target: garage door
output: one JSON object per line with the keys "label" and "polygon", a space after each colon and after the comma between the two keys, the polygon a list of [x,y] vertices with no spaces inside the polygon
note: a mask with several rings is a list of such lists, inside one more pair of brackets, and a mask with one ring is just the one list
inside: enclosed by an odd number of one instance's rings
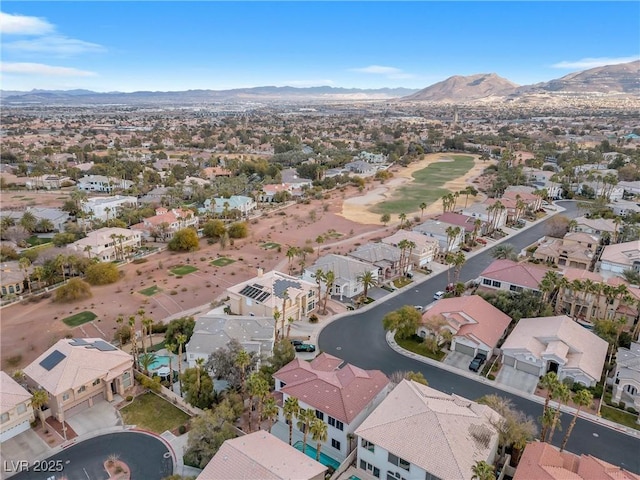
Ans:
{"label": "garage door", "polygon": [[503,356],[503,362],[505,365],[512,366],[512,368],[515,364],[515,358],[513,357],[507,356]]}
{"label": "garage door", "polygon": [[455,351],[458,352],[463,353],[467,355],[474,356],[475,354],[475,349],[466,345],[458,343],[456,343],[455,346]]}
{"label": "garage door", "polygon": [[67,419],[89,408],[89,401],[88,399],[76,405],[65,411],[65,416]]}
{"label": "garage door", "polygon": [[532,374],[537,376],[540,375],[540,367],[535,365],[529,364],[525,362],[519,361],[516,366],[517,370]]}
{"label": "garage door", "polygon": [[105,395],[104,392],[100,392],[100,393],[95,395],[91,398],[92,402],[91,405],[95,405],[105,399]]}
{"label": "garage door", "polygon": [[21,433],[30,429],[30,423],[28,419],[23,422],[7,430],[0,433],[0,442],[3,442]]}

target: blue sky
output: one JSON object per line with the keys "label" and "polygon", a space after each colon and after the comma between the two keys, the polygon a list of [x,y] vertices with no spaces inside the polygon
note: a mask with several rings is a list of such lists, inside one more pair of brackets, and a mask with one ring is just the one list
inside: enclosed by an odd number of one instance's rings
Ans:
{"label": "blue sky", "polygon": [[358,87],[363,88],[398,87],[423,88],[450,76],[494,72],[520,85],[544,81],[596,66],[640,59],[640,2],[505,2],[207,2],[148,1],[78,2],[32,2],[2,1],[0,21],[2,53],[0,86],[5,90],[86,88],[98,91],[221,89],[269,85]]}

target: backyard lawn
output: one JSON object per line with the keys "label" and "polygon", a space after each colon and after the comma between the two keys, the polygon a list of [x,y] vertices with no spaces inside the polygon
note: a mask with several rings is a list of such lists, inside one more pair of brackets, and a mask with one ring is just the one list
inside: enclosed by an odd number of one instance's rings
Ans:
{"label": "backyard lawn", "polygon": [[447,182],[455,179],[467,173],[474,165],[473,157],[465,155],[450,155],[453,161],[433,163],[426,167],[413,173],[414,182],[397,189],[390,200],[379,203],[372,208],[371,212],[383,214],[385,213],[396,214],[414,212],[418,210],[420,205],[423,201],[428,205],[433,203],[450,191],[441,187]]}
{"label": "backyard lawn", "polygon": [[194,272],[198,270],[196,267],[189,265],[180,265],[182,266],[175,267],[170,270],[170,273],[177,276],[181,276],[189,274]]}
{"label": "backyard lawn", "polygon": [[606,419],[637,430],[640,430],[640,424],[637,423],[638,416],[622,410],[605,405],[602,405],[601,410],[601,416]]}
{"label": "backyard lawn", "polygon": [[26,239],[26,241],[29,245],[30,246],[34,246],[43,245],[48,243],[52,243],[50,238],[41,238],[34,235]]}
{"label": "backyard lawn", "polygon": [[232,259],[227,257],[220,257],[215,260],[211,261],[210,264],[215,266],[222,267],[226,266],[235,262],[236,261]]}
{"label": "backyard lawn", "polygon": [[67,317],[62,320],[67,326],[72,327],[76,327],[83,324],[91,321],[95,319],[97,315],[90,311],[84,311],[77,314]]}
{"label": "backyard lawn", "polygon": [[151,296],[161,291],[161,288],[156,285],[147,288],[139,291],[139,293],[140,293],[146,296]]}
{"label": "backyard lawn", "polygon": [[261,247],[267,250],[274,249],[280,247],[280,244],[275,242],[267,242],[263,244],[262,243]]}
{"label": "backyard lawn", "polygon": [[441,351],[433,353],[427,349],[421,337],[417,335],[413,335],[408,339],[399,339],[396,335],[395,339],[398,345],[405,349],[417,354],[439,361],[443,360],[445,353]]}
{"label": "backyard lawn", "polygon": [[184,412],[154,393],[147,393],[134,399],[132,403],[121,409],[121,413],[125,424],[130,425],[136,425],[137,428],[149,430],[155,433],[160,434],[168,430],[172,430],[187,422],[190,416]]}

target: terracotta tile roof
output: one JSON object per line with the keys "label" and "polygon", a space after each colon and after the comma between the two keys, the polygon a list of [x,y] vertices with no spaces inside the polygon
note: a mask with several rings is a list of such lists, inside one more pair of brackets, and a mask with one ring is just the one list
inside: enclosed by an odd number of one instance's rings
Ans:
{"label": "terracotta tile roof", "polygon": [[630,267],[636,261],[640,261],[640,240],[628,242],[618,244],[608,245],[604,247],[601,258],[601,261],[605,261],[618,264],[625,265]]}
{"label": "terracotta tile roof", "polygon": [[568,452],[561,452],[549,444],[540,442],[535,442],[527,445],[512,480],[636,480],[640,480],[639,476],[590,455],[584,455],[578,456]]}
{"label": "terracotta tile roof", "polygon": [[8,412],[18,405],[32,398],[32,395],[5,372],[0,370],[0,413],[4,413]]}
{"label": "terracotta tile roof", "polygon": [[464,228],[465,232],[469,233],[473,232],[475,228],[474,224],[477,218],[465,215],[452,212],[447,212],[437,217],[437,220],[447,224],[459,226]]}
{"label": "terracotta tile roof", "polygon": [[474,337],[491,347],[495,347],[498,341],[502,336],[512,320],[509,316],[502,312],[478,295],[473,295],[456,298],[446,298],[437,301],[423,313],[423,320],[438,314],[442,315],[456,332],[455,335],[468,337],[473,341]]}
{"label": "terracotta tile roof", "polygon": [[249,434],[225,441],[212,459],[198,476],[196,480],[307,480],[322,476],[328,468],[262,429]]}
{"label": "terracotta tile roof", "polygon": [[548,269],[539,267],[526,263],[520,263],[510,260],[502,259],[493,261],[479,276],[484,277],[494,280],[502,281],[506,282],[534,290],[538,290],[540,283]]}
{"label": "terracotta tile roof", "polygon": [[360,412],[386,387],[389,382],[388,378],[379,370],[364,370],[350,364],[345,364],[339,368],[344,362],[340,359],[322,352],[311,363],[297,358],[282,368],[274,374],[274,378],[287,384],[281,391],[347,424],[351,423]]}
{"label": "terracotta tile roof", "polygon": [[[115,375],[119,374],[132,367],[133,361],[132,356],[116,348],[105,350],[98,349],[93,345],[109,344],[100,338],[86,338],[82,339],[64,339],[60,340],[24,369],[25,374],[52,395],[56,396],[70,389],[76,389],[97,379],[107,380]],[[52,354],[65,357],[50,369],[45,368],[41,363],[45,364]]]}
{"label": "terracotta tile roof", "polygon": [[356,430],[355,434],[367,440],[442,479],[471,479],[473,466],[476,461],[490,461],[498,441],[498,434],[492,422],[499,419],[498,415],[490,408],[455,395],[450,395],[412,381],[402,380]]}

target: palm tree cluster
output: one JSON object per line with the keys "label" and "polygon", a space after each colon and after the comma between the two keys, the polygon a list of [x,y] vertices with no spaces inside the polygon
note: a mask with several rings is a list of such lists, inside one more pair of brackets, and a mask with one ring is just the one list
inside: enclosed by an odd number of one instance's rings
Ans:
{"label": "palm tree cluster", "polygon": [[400,257],[399,264],[400,274],[404,275],[408,272],[411,262],[411,256],[413,251],[417,246],[415,242],[405,239],[399,241],[397,246],[400,250]]}
{"label": "palm tree cluster", "polygon": [[316,416],[315,410],[311,408],[307,409],[301,408],[297,398],[293,397],[289,397],[284,401],[283,412],[284,417],[289,427],[289,445],[292,445],[293,433],[293,424],[294,418],[298,418],[297,426],[299,430],[303,431],[303,438],[302,453],[306,450],[308,435],[311,434],[312,440],[316,442],[316,461],[320,461],[320,456],[322,443],[326,441],[328,437],[328,425],[322,420]]}

